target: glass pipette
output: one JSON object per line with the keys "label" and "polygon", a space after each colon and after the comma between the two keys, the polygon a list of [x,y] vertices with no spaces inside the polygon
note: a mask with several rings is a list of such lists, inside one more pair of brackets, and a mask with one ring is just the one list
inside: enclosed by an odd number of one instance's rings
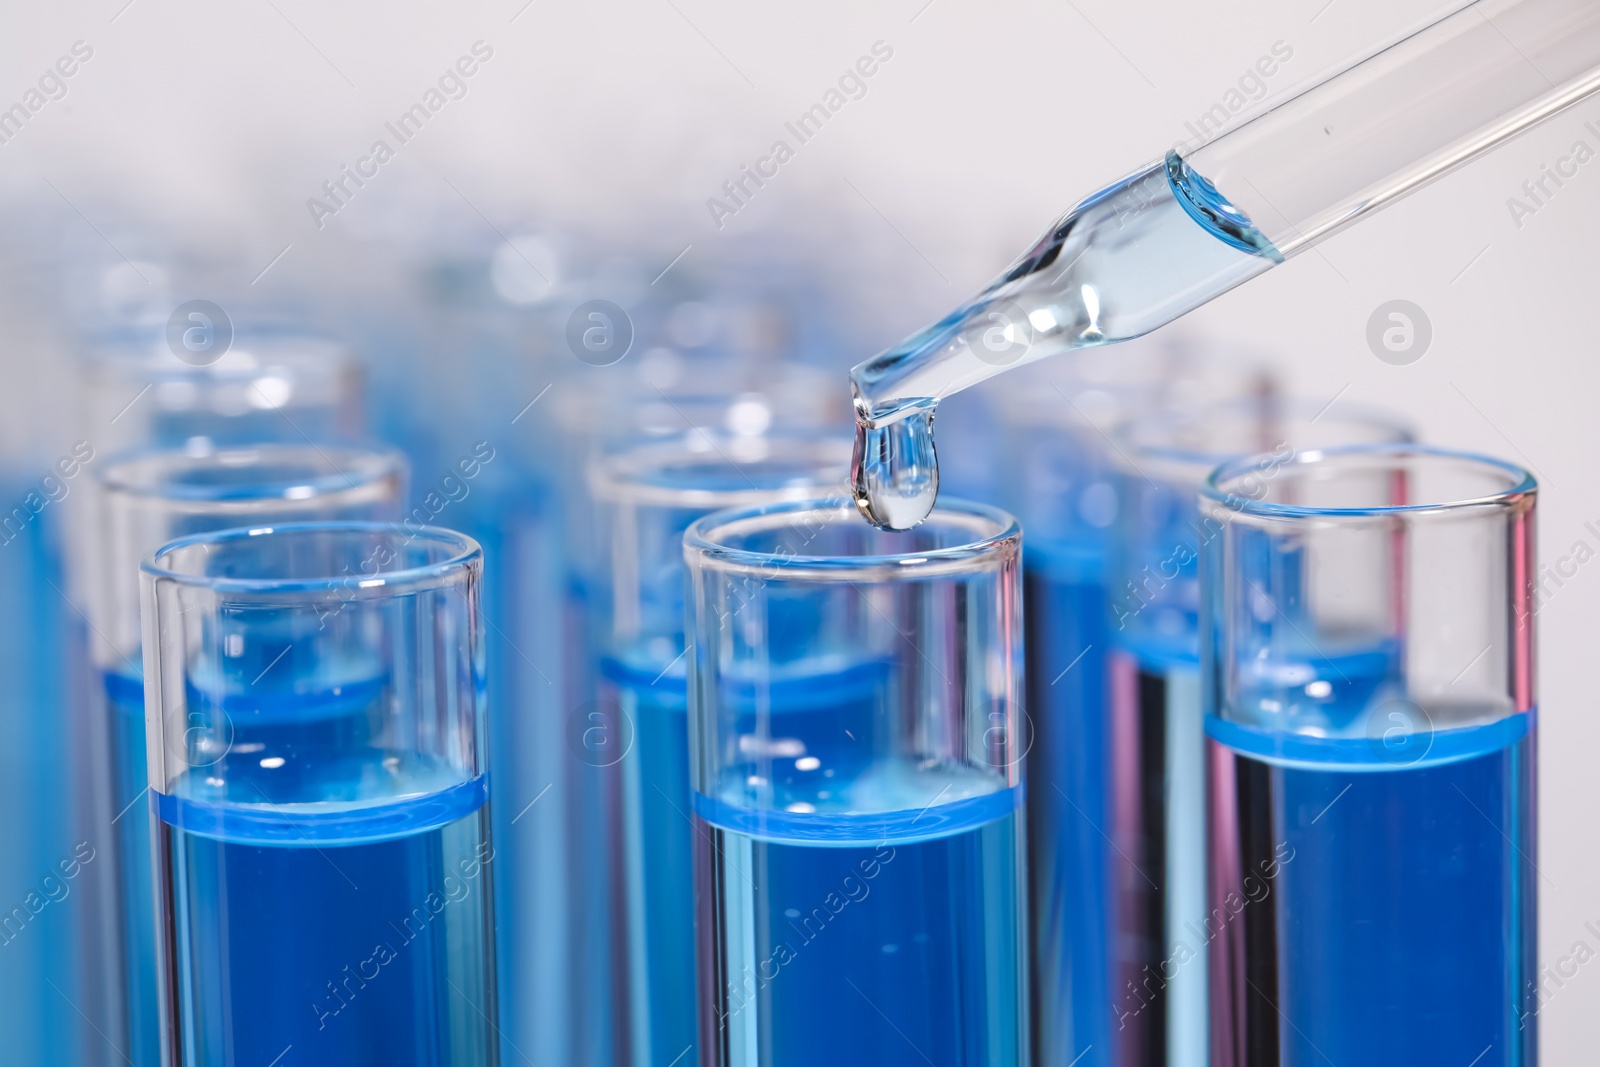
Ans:
{"label": "glass pipette", "polygon": [[938,401],[1004,371],[1060,352],[1122,341],[1149,333],[1600,92],[1600,4],[1590,0],[1478,0],[1365,55],[1199,148],[1181,148],[1076,204],[1008,270],[973,299],[934,324],[853,369],[851,374],[858,425],[853,477],[858,508],[875,525],[902,530],[926,518],[938,493],[938,468],[931,427]]}

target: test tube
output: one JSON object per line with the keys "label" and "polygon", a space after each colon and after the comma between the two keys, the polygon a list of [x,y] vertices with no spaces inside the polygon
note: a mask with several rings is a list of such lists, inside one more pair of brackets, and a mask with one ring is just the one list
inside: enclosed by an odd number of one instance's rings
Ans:
{"label": "test tube", "polygon": [[1028,723],[1028,852],[1033,1045],[1037,1064],[1064,1067],[1081,1056],[1106,1062],[1114,1040],[1112,944],[1107,916],[1113,857],[1101,830],[1108,825],[1107,562],[1123,501],[1110,434],[1135,414],[1192,410],[1224,401],[1271,395],[1275,387],[1265,366],[1196,338],[1135,340],[1115,349],[1089,350],[1017,372],[988,385],[996,453],[1008,457],[996,472],[998,502],[1018,517],[1027,532],[1024,549]]}
{"label": "test tube", "polygon": [[1204,1067],[1207,1051],[1204,758],[1199,649],[1198,552],[1217,535],[1214,524],[1198,513],[1197,491],[1214,466],[1241,455],[1265,452],[1289,458],[1311,448],[1410,440],[1408,431],[1396,417],[1355,407],[1286,400],[1269,396],[1180,413],[1161,413],[1134,420],[1117,434],[1123,501],[1109,586],[1108,743],[1109,807],[1105,829],[1112,890],[1108,919],[1114,946],[1111,994],[1114,1062]]}
{"label": "test tube", "polygon": [[482,553],[475,541],[448,530],[381,523],[332,522],[261,526],[196,534],[170,543],[145,558],[140,575],[162,970],[162,1062],[484,1067],[497,1063],[484,667],[481,627]]}
{"label": "test tube", "polygon": [[[580,298],[571,293],[573,266],[559,235],[514,226],[480,241],[458,226],[411,231],[406,245],[383,241],[349,249],[362,263],[368,291],[352,295],[342,286],[340,309],[363,347],[383,355],[370,366],[373,423],[384,439],[400,442],[413,462],[416,486],[408,516],[461,531],[479,542],[490,564],[483,593],[492,749],[487,758],[498,801],[494,805],[497,986],[503,1062],[610,1067],[610,1018],[593,1010],[609,1006],[611,997],[590,997],[589,963],[606,952],[574,918],[590,899],[572,890],[564,847],[582,815],[565,801],[561,637],[560,553],[559,436],[548,430],[560,407],[552,383],[560,364],[576,363],[564,344],[564,324]],[[366,268],[377,261],[388,264],[387,277]]]}
{"label": "test tube", "polygon": [[626,886],[622,872],[623,772],[597,753],[601,734],[578,729],[575,753],[571,717],[603,706],[601,659],[611,651],[611,554],[588,474],[607,457],[646,445],[699,447],[710,461],[718,460],[713,446],[745,466],[761,438],[810,433],[830,424],[843,427],[847,408],[828,404],[825,373],[773,360],[762,369],[736,358],[692,358],[662,346],[613,367],[583,366],[545,398],[559,491],[561,589],[559,703],[528,734],[543,730],[544,751],[557,757],[520,763],[502,783],[503,794],[523,796],[512,816],[548,785],[550,789],[506,837],[506,858],[548,855],[532,835],[553,840],[567,872],[562,909],[540,909],[529,895],[519,892],[507,906],[511,921],[538,935],[520,938],[523,973],[537,967],[573,1007],[562,1029],[573,1036],[567,1061],[578,1067],[609,1067],[632,1056],[639,1042],[655,1043],[645,1030],[630,1034],[630,1005],[649,1002],[630,987]]}
{"label": "test tube", "polygon": [[1224,465],[1207,482],[1201,504],[1213,536],[1202,558],[1205,607],[1202,632],[1209,781],[1209,905],[1202,927],[1211,943],[1211,1063],[1221,1065],[1464,1062],[1500,1067],[1537,1063],[1535,734],[1534,655],[1535,481],[1524,470],[1492,458],[1419,446],[1392,445],[1256,457]]}
{"label": "test tube", "polygon": [[151,819],[146,793],[150,776],[146,764],[146,685],[142,674],[138,571],[141,557],[173,538],[202,531],[304,519],[393,518],[405,485],[405,459],[394,451],[331,446],[259,445],[214,449],[145,449],[113,457],[98,474],[100,520],[98,578],[87,615],[91,631],[91,658],[101,683],[103,718],[92,729],[104,739],[104,763],[96,772],[110,789],[105,815],[107,866],[116,868],[113,952],[109,965],[126,999],[120,1024],[128,1039],[120,1043],[137,1067],[159,1063],[156,924],[151,865]]}
{"label": "test tube", "polygon": [[802,501],[715,513],[696,521],[684,536],[691,602],[690,703],[701,1063],[721,1067],[938,1062],[958,1067],[1027,1062],[1023,796],[1021,534],[1012,516],[985,506],[947,501],[913,532],[889,533],[869,528],[849,502]]}
{"label": "test tube", "polygon": [[[123,944],[122,883],[113,842],[134,816],[113,820],[131,797],[118,802],[103,682],[107,667],[117,664],[94,629],[110,632],[103,610],[113,558],[122,566],[124,614],[136,634],[136,576],[139,557],[168,538],[160,535],[117,556],[118,546],[109,543],[100,467],[133,448],[187,447],[198,453],[243,443],[351,440],[359,428],[361,374],[352,352],[326,339],[241,325],[232,336],[211,334],[216,351],[189,355],[196,363],[181,361],[157,329],[128,329],[98,335],[87,344],[81,362],[80,410],[70,454],[77,474],[59,516],[67,564],[59,592],[71,600],[67,646],[70,716],[77,737],[72,765],[74,819],[80,826],[78,839],[99,851],[75,886],[81,901],[74,918],[83,928],[86,980],[73,996],[94,1037],[93,1052],[107,1064],[123,1062],[119,1049],[132,1056],[139,1067],[155,1057],[153,1030],[136,1042],[129,1033],[129,985],[119,947]],[[136,636],[125,663],[138,664]]]}
{"label": "test tube", "polygon": [[[851,442],[847,436],[781,434],[741,437],[697,433],[686,440],[639,445],[597,462],[590,475],[610,587],[594,607],[604,616],[598,637],[602,683],[598,701],[579,705],[569,728],[570,747],[579,760],[601,772],[615,765],[622,778],[620,882],[626,892],[628,1011],[631,1063],[644,1067],[673,1061],[696,1062],[695,958],[689,742],[682,536],[690,522],[715,509],[814,497],[831,491],[845,501]],[[806,708],[804,694],[789,698],[796,711]]]}
{"label": "test tube", "polygon": [[231,329],[211,339],[218,348],[214,356],[203,352],[189,355],[193,363],[178,358],[164,336],[147,331],[126,331],[98,338],[89,345],[84,362],[86,434],[101,455],[152,443],[180,444],[199,437],[218,445],[242,442],[348,439],[361,424],[361,368],[353,353],[339,343],[321,337],[240,325],[236,338]]}
{"label": "test tube", "polygon": [[[6,678],[6,700],[0,708],[0,804],[8,814],[0,836],[0,1008],[5,1059],[18,1063],[64,1062],[97,1067],[98,1037],[82,1023],[73,1005],[95,1009],[88,994],[98,988],[99,961],[81,958],[91,954],[86,904],[100,867],[113,863],[103,841],[79,826],[72,801],[72,769],[80,737],[65,711],[74,679],[64,639],[73,616],[64,588],[60,548],[62,510],[85,479],[81,459],[66,448],[47,458],[0,443],[0,601],[6,605],[6,621],[0,624],[0,677]],[[13,415],[39,403],[39,398],[6,389]],[[14,425],[8,429],[39,442],[40,451],[57,443],[40,430]],[[5,348],[19,356],[27,352],[8,337]]]}
{"label": "test tube", "polygon": [[85,479],[59,415],[72,383],[57,355],[60,322],[49,284],[62,242],[41,244],[53,221],[48,205],[13,200],[0,229],[0,269],[8,280],[0,289],[0,391],[6,398],[6,416],[0,428],[0,602],[7,606],[0,628],[0,677],[6,678],[5,701],[0,707],[0,809],[8,813],[0,830],[0,1022],[6,1061],[20,1063],[62,1062],[99,1067],[90,1057],[100,1039],[82,1021],[73,1004],[86,1004],[96,968],[81,958],[90,935],[81,922],[98,863],[88,836],[75,822],[70,770],[78,738],[64,710],[71,677],[63,638],[71,617],[60,560],[61,516]]}

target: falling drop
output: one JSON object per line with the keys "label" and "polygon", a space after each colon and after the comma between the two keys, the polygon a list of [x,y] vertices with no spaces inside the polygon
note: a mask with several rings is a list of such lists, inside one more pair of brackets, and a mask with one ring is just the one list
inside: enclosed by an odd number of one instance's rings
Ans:
{"label": "falling drop", "polygon": [[852,474],[854,498],[858,509],[871,524],[885,530],[907,530],[923,522],[933,509],[938,494],[939,476],[932,429],[934,410],[929,403],[892,422],[873,425],[858,416]]}

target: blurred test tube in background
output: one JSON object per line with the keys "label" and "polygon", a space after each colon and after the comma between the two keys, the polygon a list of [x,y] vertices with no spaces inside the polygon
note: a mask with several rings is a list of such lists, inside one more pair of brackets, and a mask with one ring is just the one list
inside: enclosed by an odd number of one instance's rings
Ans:
{"label": "blurred test tube in background", "polygon": [[[1020,518],[1024,528],[1024,577],[1027,651],[1030,913],[1034,1044],[1038,1063],[1062,1067],[1091,1048],[1107,1056],[1113,1046],[1114,952],[1108,922],[1114,854],[1107,840],[1111,799],[1105,674],[1109,646],[1106,566],[1125,501],[1112,434],[1129,419],[1183,411],[1274,392],[1266,366],[1192,338],[1162,336],[1084,352],[1015,372],[980,388],[972,398],[988,408],[990,468],[983,473],[994,499]],[[943,446],[956,443],[944,429]]]}
{"label": "blurred test tube in background", "polygon": [[1205,771],[1199,663],[1199,552],[1216,534],[1198,511],[1198,489],[1215,466],[1238,456],[1263,452],[1285,455],[1343,444],[1409,441],[1411,432],[1396,415],[1349,406],[1262,395],[1201,408],[1154,413],[1130,421],[1115,436],[1121,504],[1108,586],[1110,655],[1107,670],[1109,812],[1105,829],[1113,845],[1108,918],[1113,947],[1112,1007],[1117,1062],[1154,1062],[1176,1067],[1202,1067],[1207,1057],[1207,939],[1203,936],[1205,913]]}
{"label": "blurred test tube in background", "polygon": [[[394,519],[404,493],[406,461],[398,452],[325,445],[271,445],[195,446],[133,450],[108,458],[98,472],[101,561],[100,582],[90,602],[91,659],[102,682],[99,695],[103,713],[91,729],[104,737],[106,764],[92,776],[110,794],[102,807],[108,869],[115,870],[114,936],[107,939],[106,968],[113,987],[124,992],[125,1052],[138,1067],[159,1062],[161,1011],[157,977],[158,941],[151,830],[155,820],[148,797],[149,772],[145,762],[145,685],[140,658],[138,567],[141,557],[175,538],[204,531],[314,519]],[[356,687],[361,680],[349,678],[341,683]]]}
{"label": "blurred test tube in background", "polygon": [[7,1056],[21,1063],[65,1062],[94,1064],[115,1054],[82,1021],[78,1008],[95,1009],[88,992],[99,973],[93,953],[94,880],[114,862],[112,850],[88,838],[71,787],[84,736],[66,711],[81,673],[74,670],[66,632],[75,623],[61,546],[67,511],[82,491],[93,454],[65,417],[72,399],[68,335],[56,315],[39,264],[41,245],[20,223],[20,215],[5,219],[0,259],[0,390],[7,398],[6,417],[0,420],[0,598],[7,606],[0,628],[0,671],[7,680],[0,703],[0,804],[7,814],[0,835],[0,1021]]}
{"label": "blurred test tube in background", "polygon": [[[316,443],[350,438],[359,430],[361,372],[351,352],[324,339],[214,319],[204,348],[178,347],[189,359],[178,358],[162,322],[123,327],[84,342],[76,425],[94,461],[79,494],[71,500],[63,526],[69,569],[66,589],[76,607],[69,616],[71,675],[95,680],[78,686],[71,714],[83,741],[74,775],[80,821],[89,842],[104,842],[107,861],[90,883],[84,921],[93,923],[81,1009],[94,1026],[126,1038],[115,1043],[141,1063],[154,1056],[152,927],[136,918],[148,911],[148,878],[128,884],[118,865],[126,858],[147,875],[143,808],[118,816],[143,787],[142,776],[113,773],[122,758],[139,761],[138,731],[128,745],[118,745],[109,704],[113,691],[102,679],[118,675],[117,666],[131,664],[124,705],[143,710],[143,691],[138,674],[135,566],[140,555],[162,543],[160,525],[139,530],[111,521],[103,469],[134,449],[189,451],[170,459],[169,474],[186,467],[229,471],[218,451],[228,451],[236,465],[251,453],[229,449],[242,443],[279,441],[300,450],[299,471],[336,472]],[[171,485],[146,486],[154,503],[168,487],[204,499],[204,483],[183,487],[179,478]],[[239,482],[290,475],[290,470],[239,472]],[[91,1055],[119,1058],[97,1037]],[[171,501],[173,515],[204,507]],[[391,510],[399,505],[399,484],[388,489]],[[223,499],[228,492],[218,483],[210,490]],[[119,781],[133,790],[119,799]],[[126,832],[137,839],[113,844]]]}
{"label": "blurred test tube in background", "polygon": [[[589,476],[599,516],[598,541],[608,560],[609,585],[589,608],[596,613],[602,681],[599,700],[576,718],[568,737],[578,755],[601,766],[619,764],[622,774],[620,883],[626,895],[625,971],[629,993],[628,1025],[633,1065],[695,1060],[696,1029],[692,803],[689,782],[689,740],[682,533],[692,521],[715,509],[829,495],[845,501],[850,444],[847,434],[732,434],[703,431],[672,440],[638,445],[596,461]],[[609,732],[609,744],[585,745],[595,730]],[[804,692],[787,701],[798,712],[806,709]]]}

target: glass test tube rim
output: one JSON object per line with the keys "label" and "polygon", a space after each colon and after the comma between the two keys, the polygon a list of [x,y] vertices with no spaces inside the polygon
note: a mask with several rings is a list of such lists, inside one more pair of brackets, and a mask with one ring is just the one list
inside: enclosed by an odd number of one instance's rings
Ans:
{"label": "glass test tube rim", "polygon": [[[632,446],[593,459],[586,477],[595,500],[606,503],[643,507],[719,510],[772,502],[773,498],[814,499],[819,490],[834,482],[840,487],[839,500],[849,501],[848,479],[852,440],[840,427],[839,432],[794,430],[748,435],[699,430],[689,431],[686,437],[670,441],[636,441]],[[799,484],[763,486],[756,484],[724,489],[667,484],[658,477],[675,468],[699,465],[722,466],[740,474],[739,458],[749,465],[788,460],[795,457],[790,478]],[[739,456],[760,446],[761,455]]]}
{"label": "glass test tube rim", "polygon": [[145,377],[159,384],[164,381],[186,381],[210,385],[248,381],[276,369],[293,371],[312,384],[337,385],[341,377],[360,365],[354,350],[343,342],[314,332],[257,330],[237,326],[229,349],[210,363],[192,364],[178,361],[158,330],[121,329],[91,336],[85,344],[84,361],[89,374],[105,379]]}
{"label": "glass test tube rim", "polygon": [[[207,531],[175,539],[146,555],[140,565],[141,574],[148,579],[213,593],[266,597],[340,591],[340,600],[377,600],[440,588],[481,568],[483,549],[475,539],[458,531],[436,526],[408,527],[400,523],[338,520],[273,524],[265,527],[244,527]],[[392,535],[407,544],[443,549],[449,554],[426,563],[361,576],[352,574],[309,577],[242,578],[191,573],[164,563],[179,552],[202,546],[208,550],[257,537],[296,537],[328,534],[343,536]]]}
{"label": "glass test tube rim", "polygon": [[1339,446],[1307,450],[1280,462],[1280,467],[1316,468],[1319,472],[1332,469],[1342,473],[1379,471],[1386,465],[1380,462],[1357,466],[1365,461],[1390,459],[1392,469],[1402,469],[1406,460],[1440,461],[1463,468],[1494,472],[1509,479],[1506,489],[1473,497],[1408,504],[1327,507],[1280,503],[1251,498],[1229,491],[1228,484],[1257,473],[1257,464],[1270,456],[1260,455],[1237,457],[1219,465],[1203,482],[1199,493],[1210,508],[1266,522],[1337,521],[1451,514],[1476,509],[1525,507],[1537,494],[1537,480],[1531,472],[1515,463],[1473,451],[1407,441]]}
{"label": "glass test tube rim", "polygon": [[991,505],[943,497],[926,521],[914,529],[927,534],[942,524],[971,535],[970,539],[937,548],[859,555],[806,555],[743,549],[722,542],[725,538],[795,527],[808,520],[853,525],[873,536],[890,536],[864,524],[852,500],[840,502],[813,498],[711,513],[690,524],[683,537],[685,558],[691,567],[761,575],[764,579],[851,583],[891,583],[971,573],[993,566],[1015,565],[1020,558],[1022,535],[1021,523],[1009,513]]}
{"label": "glass test tube rim", "polygon": [[[241,349],[249,347],[267,347],[285,351],[303,349],[312,352],[348,352],[350,347],[343,342],[317,330],[285,324],[245,319],[232,324]],[[116,325],[90,332],[84,337],[89,358],[119,358],[129,354],[146,354],[159,357],[163,363],[167,362],[171,352],[164,343],[164,322],[141,325]],[[179,369],[193,369],[193,365],[179,365]]]}
{"label": "glass test tube rim", "polygon": [[[1369,443],[1414,443],[1415,431],[1402,414],[1385,408],[1354,403],[1320,403],[1307,397],[1268,395],[1252,398],[1240,398],[1197,408],[1156,411],[1124,421],[1113,433],[1115,465],[1124,473],[1174,484],[1202,485],[1213,470],[1247,456],[1258,457],[1264,450],[1259,446],[1237,449],[1193,446],[1169,437],[1158,437],[1157,431],[1181,427],[1228,428],[1252,419],[1309,425],[1328,419],[1325,425],[1388,435]],[[1292,437],[1285,436],[1275,444],[1291,447],[1290,457],[1314,450],[1296,447]],[[1315,449],[1324,452],[1337,448],[1365,446],[1344,441]]]}
{"label": "glass test tube rim", "polygon": [[[153,433],[138,430],[141,420],[193,416],[230,419],[278,414],[285,419],[282,438],[290,441],[305,436],[300,419],[324,411],[338,422],[333,439],[360,438],[345,427],[360,423],[360,385],[367,371],[351,346],[316,334],[272,334],[265,336],[235,336],[230,348],[211,363],[190,364],[179,360],[158,333],[121,331],[108,340],[104,336],[89,340],[80,359],[86,384],[86,408],[94,419],[107,419],[121,435],[112,447],[141,443]],[[279,434],[241,434],[214,426],[230,439],[271,439]],[[312,437],[330,436],[327,430],[313,429]]]}
{"label": "glass test tube rim", "polygon": [[[146,445],[120,451],[94,477],[106,491],[141,500],[209,506],[278,501],[314,501],[334,504],[358,503],[362,496],[382,488],[390,479],[407,477],[409,463],[402,451],[378,443],[304,444],[266,442],[247,444],[229,444],[197,451],[186,446]],[[197,485],[178,482],[171,477],[174,473],[213,469],[247,469],[265,463],[290,464],[303,461],[307,471],[318,471],[305,477],[229,485]]]}
{"label": "glass test tube rim", "polygon": [[[849,428],[849,406],[841,403],[836,412],[818,398],[832,395],[833,376],[821,367],[779,359],[757,365],[731,358],[706,358],[671,350],[676,361],[664,368],[635,363],[632,376],[604,382],[605,389],[591,377],[575,371],[564,376],[553,387],[557,423],[573,434],[591,435],[596,425],[615,418],[619,394],[634,420],[623,428],[622,443],[659,440],[677,430],[688,433],[701,428],[725,433],[731,410],[740,403],[755,402],[767,407],[769,417],[792,420],[781,429]],[[681,422],[681,426],[672,429],[649,417],[663,407]],[[612,431],[603,431],[598,436],[604,438]]]}
{"label": "glass test tube rim", "polygon": [[[1228,380],[1228,390],[1217,393],[1208,403],[1232,403],[1246,394],[1233,391],[1236,386],[1272,380],[1271,361],[1235,351],[1212,352],[1210,343],[1171,345],[1162,350],[1135,349],[1138,339],[1131,343],[1074,350],[1029,366],[1033,369],[991,379],[994,398],[1004,400],[1006,419],[1028,427],[1076,434],[1115,435],[1123,426],[1158,413],[1170,414],[1204,410],[1204,405],[1186,405],[1177,399],[1181,386]],[[1107,399],[1081,407],[1079,401],[1102,396]],[[1132,361],[1121,357],[1137,352]]]}

